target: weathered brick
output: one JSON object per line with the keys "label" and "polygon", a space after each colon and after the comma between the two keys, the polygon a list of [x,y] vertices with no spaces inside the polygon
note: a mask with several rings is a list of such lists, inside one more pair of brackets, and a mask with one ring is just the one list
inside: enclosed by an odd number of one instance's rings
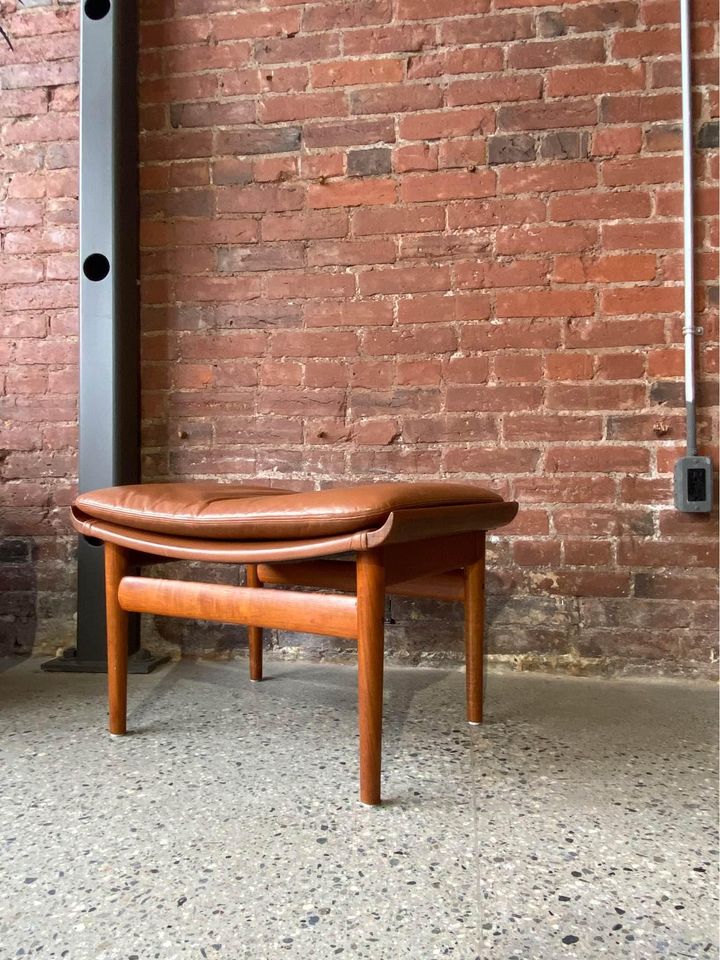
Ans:
{"label": "weathered brick", "polygon": [[391,152],[389,148],[372,148],[361,150],[352,150],[348,152],[347,164],[348,176],[380,176],[391,172]]}
{"label": "weathered brick", "polygon": [[536,142],[534,137],[526,134],[504,136],[500,135],[491,137],[488,140],[488,163],[493,164],[499,164],[529,162],[535,159],[536,151]]}

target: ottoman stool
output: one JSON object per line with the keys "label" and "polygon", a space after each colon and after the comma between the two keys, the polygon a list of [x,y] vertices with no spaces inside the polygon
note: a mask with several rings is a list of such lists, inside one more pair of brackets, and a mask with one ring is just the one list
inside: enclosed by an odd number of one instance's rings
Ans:
{"label": "ottoman stool", "polygon": [[[139,612],[248,625],[251,680],[262,680],[262,627],[270,627],[358,640],[358,698],[360,753],[360,799],[371,806],[380,803],[384,621],[385,594],[465,602],[467,720],[475,724],[482,720],[485,532],[511,522],[519,505],[478,486],[449,483],[376,483],[301,493],[252,485],[194,482],[121,486],[81,494],[72,507],[73,526],[81,534],[104,542],[107,618],[109,731],[117,735],[126,733],[127,661],[127,612]],[[246,587],[139,577],[138,568],[168,559],[240,564],[246,567]],[[329,588],[349,594],[296,592],[265,587],[271,585]]]}

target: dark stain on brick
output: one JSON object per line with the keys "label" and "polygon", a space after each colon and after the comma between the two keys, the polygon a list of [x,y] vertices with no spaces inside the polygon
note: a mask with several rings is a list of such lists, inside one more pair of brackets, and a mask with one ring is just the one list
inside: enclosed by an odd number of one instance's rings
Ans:
{"label": "dark stain on brick", "polygon": [[[684,383],[680,381],[656,381],[650,388],[650,402],[671,407],[685,407],[684,390]],[[708,382],[700,382],[697,386],[696,399],[698,406],[713,406],[716,402],[716,385]]]}
{"label": "dark stain on brick", "polygon": [[217,137],[217,154],[234,154],[238,156],[255,155],[268,153],[291,152],[299,149],[301,142],[301,126],[288,126],[280,128],[238,127],[218,132]]}
{"label": "dark stain on brick", "polygon": [[554,131],[543,136],[540,146],[539,155],[541,159],[581,159],[588,157],[589,141],[589,134],[585,131]]}
{"label": "dark stain on brick", "polygon": [[562,17],[559,13],[551,11],[540,13],[537,18],[537,28],[539,37],[555,37],[567,34],[567,27]]}
{"label": "dark stain on brick", "polygon": [[488,139],[488,163],[492,165],[527,162],[534,161],[536,153],[536,145],[534,137],[526,134],[505,136],[493,136]]}
{"label": "dark stain on brick", "polygon": [[720,120],[712,120],[702,125],[698,132],[697,143],[698,147],[706,149],[714,149],[719,147],[720,143]]}
{"label": "dark stain on brick", "polygon": [[347,163],[348,174],[352,176],[377,176],[391,173],[391,152],[389,148],[372,148],[368,149],[349,150],[348,154]]}

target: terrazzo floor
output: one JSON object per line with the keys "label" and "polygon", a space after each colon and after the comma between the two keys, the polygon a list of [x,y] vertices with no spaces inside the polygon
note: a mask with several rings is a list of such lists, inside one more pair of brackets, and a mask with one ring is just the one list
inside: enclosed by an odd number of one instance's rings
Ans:
{"label": "terrazzo floor", "polygon": [[386,683],[383,808],[366,808],[357,802],[355,671],[350,667],[277,662],[267,664],[268,682],[249,684],[244,662],[181,662],[130,680],[130,736],[113,740],[104,733],[104,677],[42,674],[37,659],[0,665],[0,959],[128,960],[326,958],[504,960],[717,958],[717,694],[713,687],[695,684],[568,679],[519,674],[490,676],[487,724],[472,729],[463,722],[463,675],[459,672],[389,668]]}

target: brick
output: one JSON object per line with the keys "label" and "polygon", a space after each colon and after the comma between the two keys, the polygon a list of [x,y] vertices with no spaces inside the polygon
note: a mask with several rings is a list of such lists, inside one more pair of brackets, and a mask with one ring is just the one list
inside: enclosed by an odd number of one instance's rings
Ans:
{"label": "brick", "polygon": [[702,125],[699,129],[697,135],[697,146],[702,149],[717,149],[720,144],[720,124],[718,120],[713,120]]}
{"label": "brick", "polygon": [[304,260],[304,249],[301,242],[287,242],[268,245],[257,245],[243,248],[239,247],[219,248],[217,252],[217,269],[219,273],[251,272],[284,269],[295,269],[303,266]]}
{"label": "brick", "polygon": [[443,208],[425,205],[418,207],[395,208],[382,206],[375,209],[364,209],[354,212],[352,216],[352,233],[356,236],[397,233],[401,234],[442,230],[445,223],[445,214]]}
{"label": "brick", "polygon": [[540,143],[539,154],[540,159],[556,159],[560,160],[571,159],[583,159],[588,156],[589,148],[589,137],[586,131],[556,131],[543,135]]}
{"label": "brick", "polygon": [[346,266],[368,264],[391,263],[395,261],[397,257],[396,243],[394,239],[387,240],[322,240],[310,242],[307,247],[307,263],[309,267],[340,265]]}
{"label": "brick", "polygon": [[269,123],[283,121],[304,120],[314,118],[338,117],[347,115],[348,107],[345,95],[340,91],[317,93],[297,93],[265,97],[260,104],[258,110],[260,122]]}
{"label": "brick", "polygon": [[626,93],[633,90],[642,90],[645,85],[645,70],[643,64],[625,65],[610,65],[558,69],[550,70],[547,76],[547,95],[554,97],[579,96],[591,94],[602,94],[614,92]]}
{"label": "brick", "polygon": [[375,56],[385,54],[403,52],[416,52],[434,43],[435,32],[434,28],[418,24],[400,24],[362,30],[358,29],[345,32],[343,36],[344,54],[348,56]]}
{"label": "brick", "polygon": [[631,59],[646,57],[655,57],[668,53],[676,53],[679,49],[679,28],[671,28],[652,30],[643,29],[616,32],[612,41],[612,56],[616,59]]}
{"label": "brick", "polygon": [[557,349],[561,342],[560,321],[547,321],[510,319],[502,324],[482,324],[463,327],[461,331],[461,349],[481,350],[522,349]]}
{"label": "brick", "polygon": [[513,45],[508,53],[508,68],[513,69],[536,69],[570,64],[601,63],[605,58],[604,45],[600,37],[575,39],[571,38],[555,41],[536,40]]}
{"label": "brick", "polygon": [[545,202],[536,198],[513,199],[509,198],[494,198],[492,199],[452,204],[448,206],[448,225],[450,229],[464,229],[469,227],[514,224],[536,223],[545,219],[546,213]]}
{"label": "brick", "polygon": [[304,155],[300,159],[300,176],[305,179],[318,179],[322,180],[343,175],[345,171],[345,155],[339,151],[334,153]]}
{"label": "brick", "polygon": [[543,364],[541,357],[528,355],[516,355],[511,357],[505,356],[497,356],[492,364],[496,378],[503,383],[539,382],[542,378]]}
{"label": "brick", "polygon": [[279,274],[266,274],[266,296],[270,299],[323,299],[335,297],[352,297],[355,292],[355,280],[353,274],[343,273],[309,273],[305,271],[298,273],[286,272]]}
{"label": "brick", "polygon": [[261,227],[262,238],[266,241],[280,240],[337,238],[346,237],[348,230],[348,216],[345,211],[333,209],[287,214],[267,214],[262,218]]}
{"label": "brick", "polygon": [[440,9],[434,0],[399,0],[397,10],[397,19],[404,20],[441,19],[445,17],[461,16],[465,14],[475,14],[486,11],[490,7],[489,0],[446,0]]}
{"label": "brick", "polygon": [[645,371],[645,356],[639,353],[621,355],[606,355],[598,357],[596,364],[595,379],[600,380],[637,380],[643,378]]}
{"label": "brick", "polygon": [[534,164],[530,167],[505,167],[498,172],[498,193],[520,194],[528,192],[548,192],[574,190],[597,186],[597,170],[594,164],[587,162],[572,162],[545,164]]}
{"label": "brick", "polygon": [[380,59],[376,60],[362,59],[364,60],[330,62],[322,63],[311,66],[310,76],[314,87],[364,85],[401,82],[404,73],[403,62],[398,59]]}
{"label": "brick", "polygon": [[581,220],[602,220],[635,219],[650,216],[651,204],[650,196],[643,192],[609,192],[590,194],[584,193],[572,196],[553,197],[548,204],[548,216],[551,220],[563,222]]}
{"label": "brick", "polygon": [[448,172],[411,175],[405,178],[400,187],[400,200],[405,203],[428,202],[451,199],[476,198],[494,195],[495,189],[495,175],[490,171],[480,171],[472,173]]}
{"label": "brick", "polygon": [[682,570],[688,567],[705,567],[714,568],[716,564],[716,551],[713,544],[687,542],[681,543],[674,539],[666,541],[638,540],[632,539],[619,541],[618,565],[636,567],[654,566],[676,568]]}
{"label": "brick", "polygon": [[308,192],[308,205],[314,209],[345,206],[350,207],[354,206],[381,205],[391,203],[395,200],[396,186],[393,180],[387,179],[375,179],[366,181],[340,181],[324,184],[310,185]]}
{"label": "brick", "polygon": [[273,356],[308,357],[347,357],[355,354],[357,349],[357,342],[356,335],[351,332],[309,331],[283,331],[273,335],[271,343],[271,352]]}
{"label": "brick", "polygon": [[600,119],[602,123],[639,123],[651,121],[676,119],[681,113],[680,95],[676,93],[635,96],[605,96],[600,99]]}
{"label": "brick", "polygon": [[682,181],[682,161],[680,157],[639,157],[637,158],[625,158],[606,161],[602,164],[603,180],[609,186],[622,186],[638,184],[671,183]]}
{"label": "brick", "polygon": [[545,373],[548,380],[570,381],[589,380],[593,375],[593,360],[591,355],[576,353],[559,353],[554,355],[549,355],[546,360]]}
{"label": "brick", "polygon": [[360,145],[381,142],[395,142],[394,122],[388,118],[375,119],[353,118],[331,123],[320,123],[308,122],[303,125],[303,138],[306,145],[311,148]]}
{"label": "brick", "polygon": [[626,127],[600,127],[593,134],[590,153],[595,156],[606,156],[631,155],[639,152],[642,145],[642,127]]}
{"label": "brick", "polygon": [[455,351],[457,340],[454,331],[447,327],[436,325],[429,329],[418,330],[412,327],[405,328],[399,331],[373,330],[367,332],[364,339],[364,350],[370,356],[386,356],[390,357],[412,355],[424,355],[429,352],[435,354],[449,354]]}
{"label": "brick", "polygon": [[552,566],[559,564],[561,560],[561,542],[551,540],[545,541],[534,540],[526,541],[513,541],[511,546],[513,562],[521,566],[535,567]]}
{"label": "brick", "polygon": [[678,312],[683,309],[683,288],[666,286],[633,286],[633,287],[602,291],[600,303],[601,311],[609,315],[626,315],[668,313]]}
{"label": "brick", "polygon": [[488,163],[493,164],[521,163],[534,160],[536,153],[536,141],[532,136],[524,134],[506,136],[500,135],[489,138],[488,143]]}
{"label": "brick", "polygon": [[546,452],[545,466],[547,471],[553,473],[590,473],[594,474],[607,473],[648,473],[650,462],[650,451],[644,447],[633,447],[625,445],[615,446],[603,444],[593,449],[574,447],[551,447]]}
{"label": "brick", "polygon": [[299,63],[311,63],[319,60],[330,59],[339,55],[340,49],[339,33],[323,33],[312,35],[299,34],[293,37],[287,37],[260,39],[256,41],[254,52],[257,63],[266,64]]}
{"label": "brick", "polygon": [[398,301],[398,323],[447,323],[451,321],[484,320],[490,316],[490,297],[483,295],[456,295],[439,294],[424,296],[414,296]]}
{"label": "brick", "polygon": [[340,28],[355,27],[373,24],[380,24],[388,22],[392,16],[391,0],[357,0],[351,4],[341,1],[339,2],[329,2],[306,10],[303,17],[303,28],[308,31],[325,30],[336,30]]}
{"label": "brick", "polygon": [[503,53],[500,47],[473,47],[464,49],[447,48],[437,52],[424,53],[410,58],[408,64],[408,78],[441,77],[448,75],[455,75],[493,72],[503,70]]}
{"label": "brick", "polygon": [[520,101],[539,99],[543,83],[540,76],[515,75],[457,81],[449,84],[447,91],[447,102],[450,107],[499,102]]}
{"label": "brick", "polygon": [[300,187],[292,186],[277,186],[269,184],[259,184],[240,188],[224,187],[219,188],[216,193],[217,213],[232,213],[298,210],[302,208],[305,199],[304,192]]}
{"label": "brick", "polygon": [[498,129],[503,130],[529,131],[550,129],[561,127],[592,126],[597,122],[597,105],[593,99],[578,99],[567,102],[542,102],[538,104],[523,104],[499,107],[497,115]]}
{"label": "brick", "polygon": [[349,176],[381,176],[391,172],[391,149],[383,147],[348,151],[347,166]]}
{"label": "brick", "polygon": [[455,273],[458,288],[463,289],[488,289],[502,287],[542,286],[546,284],[549,270],[549,261],[540,259],[524,260],[515,259],[505,263],[494,261],[486,263],[474,260],[467,263],[456,264]]}
{"label": "brick", "polygon": [[425,112],[401,118],[399,122],[399,135],[402,140],[432,140],[452,137],[477,135],[494,129],[494,115],[488,108],[475,108]]}
{"label": "brick", "polygon": [[595,309],[593,293],[584,291],[555,291],[537,290],[530,292],[506,292],[501,290],[496,295],[496,316],[501,317],[579,317],[592,315]]}
{"label": "brick", "polygon": [[298,125],[289,127],[265,129],[259,128],[248,128],[239,130],[217,131],[215,137],[214,152],[218,154],[231,154],[241,156],[260,154],[285,152],[298,150],[300,145],[301,129]]}
{"label": "brick", "polygon": [[548,386],[546,405],[549,410],[613,410],[638,408],[644,403],[646,390],[644,386],[639,384],[611,384],[575,385],[555,383]]}
{"label": "brick", "polygon": [[445,468],[448,473],[464,473],[490,475],[503,475],[518,473],[533,473],[539,461],[539,450],[525,447],[520,448],[499,450],[494,448],[485,448],[454,449],[450,451],[445,458]]}
{"label": "brick", "polygon": [[603,316],[601,319],[573,320],[566,333],[566,345],[570,348],[612,347],[650,345],[665,342],[664,321],[660,318],[646,318],[630,320],[611,320]]}
{"label": "brick", "polygon": [[359,274],[359,285],[360,293],[364,296],[379,294],[414,292],[424,292],[436,290],[450,290],[450,272],[447,268],[425,267],[409,267],[406,268],[376,269]]}
{"label": "brick", "polygon": [[309,301],[303,310],[306,324],[311,327],[336,326],[390,326],[393,321],[393,308],[391,303],[387,301],[369,300],[345,301]]}
{"label": "brick", "polygon": [[[419,143],[395,148],[392,153],[392,165],[395,172],[400,173],[422,170],[436,170],[438,166],[438,149],[435,144]],[[443,166],[448,166],[452,165],[445,156]],[[452,145],[443,143],[443,147]],[[480,148],[485,146],[480,142]]]}
{"label": "brick", "polygon": [[443,95],[440,86],[422,83],[409,84],[405,83],[390,87],[348,91],[350,112],[355,115],[404,112],[437,108],[442,104]]}
{"label": "brick", "polygon": [[625,249],[629,250],[650,249],[667,250],[679,249],[682,245],[682,229],[679,223],[669,223],[653,222],[649,223],[606,224],[602,229],[602,238],[604,249],[613,250]]}
{"label": "brick", "polygon": [[602,256],[594,258],[584,257],[556,257],[552,278],[553,282],[570,283],[620,283],[655,279],[657,272],[657,257],[653,254],[620,254]]}
{"label": "brick", "polygon": [[172,103],[170,109],[170,123],[173,128],[188,127],[211,127],[252,123],[255,119],[255,105],[247,101],[233,101],[226,103]]}
{"label": "brick", "polygon": [[542,388],[538,386],[518,385],[487,385],[480,390],[475,387],[469,388],[464,386],[448,387],[447,394],[447,410],[451,412],[477,410],[484,412],[494,411],[503,412],[509,409],[520,411],[524,410],[529,411],[537,408],[542,400]]}
{"label": "brick", "polygon": [[466,44],[479,44],[510,41],[527,38],[533,35],[534,27],[532,14],[518,13],[509,14],[489,15],[447,21],[440,25],[440,39],[442,43],[465,45]]}
{"label": "brick", "polygon": [[478,138],[469,138],[440,144],[438,160],[439,166],[443,168],[454,167],[463,167],[472,171],[476,166],[486,163],[486,151],[484,141]]}

